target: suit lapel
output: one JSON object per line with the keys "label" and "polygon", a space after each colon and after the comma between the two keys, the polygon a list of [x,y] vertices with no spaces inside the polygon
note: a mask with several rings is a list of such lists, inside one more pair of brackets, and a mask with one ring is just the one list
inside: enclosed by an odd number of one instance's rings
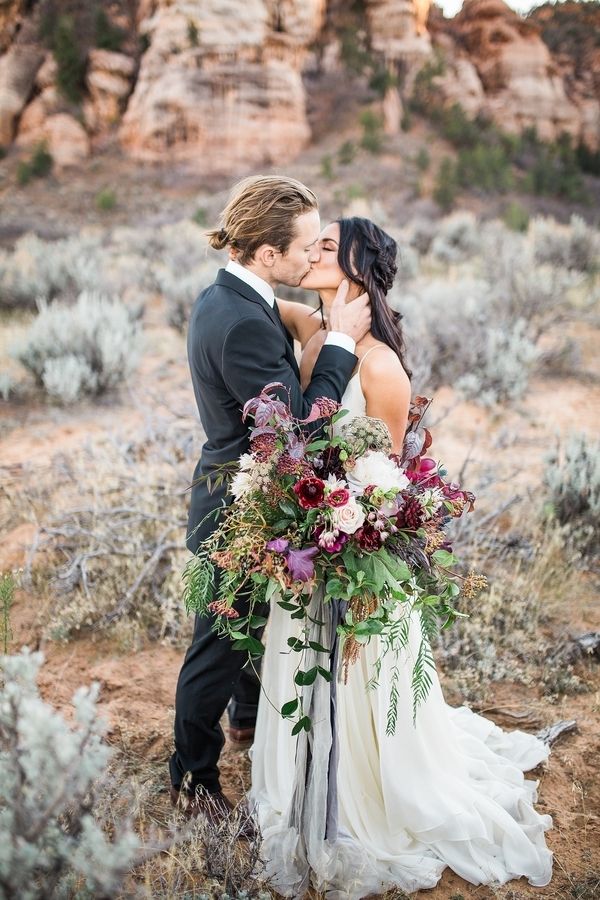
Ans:
{"label": "suit lapel", "polygon": [[283,330],[286,341],[286,355],[296,374],[299,374],[298,367],[293,348],[293,339],[274,310],[262,296],[249,285],[241,279],[223,269],[220,269],[215,280],[215,284],[225,287],[236,292],[248,300],[259,305],[260,307],[279,330]]}

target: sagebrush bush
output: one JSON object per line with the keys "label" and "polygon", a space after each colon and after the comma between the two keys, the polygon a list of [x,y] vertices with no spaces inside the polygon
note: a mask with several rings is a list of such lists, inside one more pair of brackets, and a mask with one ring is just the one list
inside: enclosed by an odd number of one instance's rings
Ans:
{"label": "sagebrush bush", "polygon": [[439,259],[447,263],[455,263],[473,256],[477,253],[480,247],[480,227],[474,214],[464,211],[459,211],[443,219],[438,226],[430,248],[431,253]]}
{"label": "sagebrush bush", "polygon": [[600,232],[585,222],[580,216],[572,215],[569,225],[561,225],[551,218],[535,217],[530,224],[536,262],[548,263],[587,273],[594,273],[600,269]]}
{"label": "sagebrush bush", "polygon": [[580,433],[571,433],[562,448],[559,444],[547,457],[543,480],[547,491],[550,512],[559,523],[566,527],[569,537],[582,552],[588,554],[596,554],[600,549],[600,446],[597,442]]}
{"label": "sagebrush bush", "polygon": [[456,386],[467,398],[472,399],[487,407],[520,399],[526,391],[532,368],[538,357],[538,351],[528,336],[526,323],[521,319],[497,327],[491,326],[486,329],[482,340],[478,343],[474,354],[473,371],[464,373],[456,382]]}
{"label": "sagebrush bush", "polygon": [[131,314],[122,303],[84,290],[73,305],[58,303],[44,307],[29,329],[23,345],[16,350],[16,357],[35,377],[38,384],[44,388],[50,397],[62,403],[71,403],[87,395],[97,395],[119,386],[136,367],[141,353],[142,335],[139,323],[133,320]]}
{"label": "sagebrush bush", "polygon": [[98,717],[96,706],[98,688],[79,689],[73,698],[74,722],[72,726],[39,696],[36,680],[43,656],[25,651],[17,655],[0,657],[0,843],[0,897],[36,900],[43,898],[115,896],[140,849],[139,839],[125,822],[116,827],[111,821],[112,839],[107,838],[107,823],[94,818],[96,782],[105,774],[111,751],[103,739],[105,725]]}
{"label": "sagebrush bush", "polygon": [[45,597],[39,622],[47,639],[66,640],[81,634],[109,630],[126,646],[139,646],[149,639],[177,643],[186,637],[188,618],[181,600],[182,590],[181,574],[185,561],[186,507],[185,492],[189,485],[191,459],[198,457],[202,438],[201,430],[191,423],[182,428],[180,418],[148,420],[147,426],[137,435],[108,435],[83,454],[70,458],[67,470],[61,473],[60,497],[47,497],[42,505],[53,513],[42,513],[40,532],[25,576],[30,589]]}

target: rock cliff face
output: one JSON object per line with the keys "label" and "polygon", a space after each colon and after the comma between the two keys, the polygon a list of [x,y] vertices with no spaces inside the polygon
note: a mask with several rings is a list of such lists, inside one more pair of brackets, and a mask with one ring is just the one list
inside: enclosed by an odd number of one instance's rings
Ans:
{"label": "rock cliff face", "polygon": [[471,113],[483,112],[494,120],[506,131],[518,133],[527,127],[535,126],[541,139],[554,141],[563,132],[569,133],[577,141],[581,138],[595,149],[600,139],[600,129],[589,126],[588,119],[594,119],[593,107],[600,113],[598,97],[586,97],[582,86],[568,83],[559,64],[540,35],[540,28],[532,21],[524,20],[501,0],[465,0],[461,11],[447,26],[439,20],[431,29],[447,38],[440,41],[450,59],[448,70],[438,81],[438,87],[449,101],[459,102]]}
{"label": "rock cliff face", "polygon": [[138,80],[122,123],[121,136],[124,146],[137,158],[156,160],[166,157],[194,161],[203,167],[210,159],[213,171],[277,161],[284,162],[297,154],[310,138],[301,73],[308,46],[317,37],[325,9],[325,0],[280,3],[255,0],[225,3],[218,0],[176,1],[161,0],[139,25],[151,44],[142,59]]}
{"label": "rock cliff face", "polygon": [[[127,3],[134,34],[123,52],[90,45],[85,76],[85,93],[78,109],[66,102],[57,87],[57,68],[52,54],[41,43],[36,15],[45,0],[0,0],[0,145],[30,145],[44,138],[58,164],[70,165],[86,157],[107,134],[116,134],[126,152],[140,160],[186,161],[203,173],[239,171],[293,158],[311,140],[307,114],[307,72],[314,70],[318,46],[322,67],[342,70],[341,37],[331,25],[349,10],[343,0],[136,0]],[[429,0],[362,0],[360,24],[371,53],[391,75],[402,75],[398,89],[391,78],[383,104],[387,132],[398,130],[405,98],[410,95],[415,75],[436,48],[445,55],[445,72],[434,81],[444,103],[460,102],[470,116],[483,112],[512,132],[534,124],[542,138],[552,140],[565,130],[594,150],[600,146],[600,52],[592,41],[584,67],[543,41],[544,15],[524,20],[500,0],[466,0],[459,15],[447,21]],[[122,26],[124,4],[116,2],[106,6],[117,24]]]}

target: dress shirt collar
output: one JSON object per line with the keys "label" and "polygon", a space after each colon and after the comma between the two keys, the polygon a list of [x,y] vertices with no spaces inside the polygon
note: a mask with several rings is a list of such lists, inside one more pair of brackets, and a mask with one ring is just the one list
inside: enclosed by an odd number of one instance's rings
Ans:
{"label": "dress shirt collar", "polygon": [[275,298],[273,289],[268,283],[251,271],[233,260],[229,260],[225,268],[226,271],[243,281],[256,291],[268,304],[273,309]]}

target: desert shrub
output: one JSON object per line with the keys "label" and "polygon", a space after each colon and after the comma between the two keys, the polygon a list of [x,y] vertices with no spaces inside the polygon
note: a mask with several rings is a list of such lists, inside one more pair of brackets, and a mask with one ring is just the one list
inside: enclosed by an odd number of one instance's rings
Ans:
{"label": "desert shrub", "polygon": [[30,182],[34,178],[43,178],[50,174],[53,164],[53,159],[48,150],[45,142],[41,142],[35,146],[32,155],[29,160],[21,160],[17,168],[17,180],[19,184],[23,186]]}
{"label": "desert shrub", "polygon": [[66,404],[74,402],[86,395],[97,395],[120,385],[136,367],[141,353],[141,330],[123,303],[89,292],[82,292],[73,306],[61,303],[44,307],[29,329],[24,343],[16,352],[16,357],[35,377],[38,384],[44,388],[50,397]]}
{"label": "desert shrub", "polygon": [[420,266],[418,253],[415,248],[408,243],[400,242],[397,261],[398,269],[398,276],[399,281],[403,282],[409,281],[417,277]]}
{"label": "desert shrub", "polygon": [[14,382],[12,376],[7,372],[0,372],[0,397],[6,402],[14,389]]}
{"label": "desert shrub", "polygon": [[446,212],[450,211],[454,205],[459,187],[455,163],[448,157],[442,160],[437,174],[433,192],[433,198],[440,208]]}
{"label": "desert shrub", "polygon": [[416,157],[415,161],[418,169],[423,172],[429,168],[431,162],[431,158],[429,153],[425,147],[421,147]]}
{"label": "desert shrub", "polygon": [[417,218],[410,223],[409,232],[409,243],[421,255],[426,255],[429,251],[437,230],[437,222],[431,219],[423,218]]}
{"label": "desert shrub", "polygon": [[512,527],[498,526],[499,517],[491,514],[492,523],[482,529],[480,521],[463,523],[454,542],[462,558],[468,559],[485,572],[489,582],[488,590],[478,596],[474,605],[463,600],[462,611],[469,614],[469,619],[460,620],[450,629],[441,633],[438,651],[445,673],[465,698],[472,701],[481,700],[493,681],[505,678],[527,684],[539,683],[540,669],[553,646],[541,637],[540,625],[549,618],[557,604],[562,604],[573,575],[572,568],[564,553],[564,542],[560,529],[534,529],[524,534],[521,529],[523,510],[518,504],[508,519]]}
{"label": "desert shrub", "polygon": [[111,753],[103,738],[105,727],[97,715],[96,704],[98,688],[80,689],[73,698],[74,724],[70,727],[62,716],[40,698],[36,682],[43,656],[25,651],[18,655],[2,657],[0,689],[0,757],[2,772],[0,783],[0,895],[27,899],[74,896],[115,896],[139,849],[139,840],[126,823],[118,826],[110,841],[106,835],[108,822],[99,821],[94,816],[97,780],[104,775]]}
{"label": "desert shrub", "polygon": [[475,217],[472,213],[464,211],[459,211],[445,218],[439,223],[430,249],[432,254],[439,259],[447,263],[455,263],[475,255],[480,247],[480,227]]}
{"label": "desert shrub", "polygon": [[177,642],[186,636],[187,616],[181,600],[181,575],[187,554],[185,547],[186,519],[185,493],[189,486],[191,460],[199,455],[202,432],[191,422],[182,427],[180,417],[153,417],[148,410],[146,427],[133,439],[130,434],[113,434],[69,460],[68,469],[61,474],[60,503],[47,499],[43,507],[55,509],[51,515],[42,512],[40,532],[24,578],[31,589],[47,598],[39,622],[47,639],[66,640],[83,633],[109,631],[127,647],[138,647],[149,639]]}
{"label": "desert shrub", "polygon": [[370,109],[365,109],[360,113],[359,120],[363,130],[360,144],[363,148],[375,155],[381,151],[383,144],[383,121],[382,116]]}
{"label": "desert shrub", "polygon": [[198,207],[192,216],[190,220],[200,227],[205,227],[208,223],[207,210],[203,207]]}
{"label": "desert shrub", "polygon": [[522,319],[495,327],[491,326],[485,329],[483,339],[477,345],[474,355],[473,370],[467,372],[458,378],[455,385],[465,397],[475,400],[485,406],[492,407],[500,403],[510,402],[521,398],[527,389],[530,374],[539,353],[527,333],[527,325]]}
{"label": "desert shrub", "polygon": [[99,48],[111,51],[120,51],[127,34],[124,30],[113,24],[105,10],[100,7],[96,10],[95,19],[95,45]]}
{"label": "desert shrub", "polygon": [[512,201],[506,208],[503,215],[504,224],[511,230],[519,232],[527,232],[529,224],[529,215],[526,209],[518,202]]}
{"label": "desert shrub", "polygon": [[87,53],[78,40],[76,25],[74,18],[67,14],[58,17],[52,35],[52,49],[57,65],[57,76],[56,81],[58,89],[69,102],[80,103],[85,90],[85,74],[87,62]]}
{"label": "desert shrub", "polygon": [[565,526],[573,543],[584,553],[595,554],[600,548],[600,449],[597,441],[591,440],[583,434],[574,433],[569,435],[564,447],[557,446],[547,457],[543,480],[548,494],[548,503],[547,510],[561,525]]}
{"label": "desert shrub", "polygon": [[530,227],[533,242],[535,259],[540,263],[548,263],[583,272],[593,273],[600,268],[600,231],[589,225],[580,216],[572,215],[568,226],[561,225],[551,218],[539,217],[534,218]]}
{"label": "desert shrub", "polygon": [[182,332],[186,327],[192,305],[202,289],[208,285],[213,280],[216,273],[216,267],[211,263],[205,263],[194,268],[177,273],[170,268],[155,268],[154,275],[158,289],[166,301],[168,312],[168,321],[171,326]]}
{"label": "desert shrub", "polygon": [[117,201],[116,192],[109,188],[105,188],[98,192],[95,198],[95,206],[101,211],[109,211],[115,208]]}
{"label": "desert shrub", "polygon": [[350,140],[346,140],[341,146],[338,151],[338,162],[342,165],[348,165],[352,163],[356,156],[357,149],[355,143]]}
{"label": "desert shrub", "polygon": [[321,176],[327,180],[332,180],[335,176],[333,165],[333,157],[329,154],[327,154],[321,158]]}
{"label": "desert shrub", "polygon": [[480,142],[471,147],[465,147],[460,149],[456,166],[456,177],[459,184],[466,188],[479,188],[484,191],[505,193],[513,186],[513,179],[510,161],[503,146],[499,145],[488,146],[484,143]]}

